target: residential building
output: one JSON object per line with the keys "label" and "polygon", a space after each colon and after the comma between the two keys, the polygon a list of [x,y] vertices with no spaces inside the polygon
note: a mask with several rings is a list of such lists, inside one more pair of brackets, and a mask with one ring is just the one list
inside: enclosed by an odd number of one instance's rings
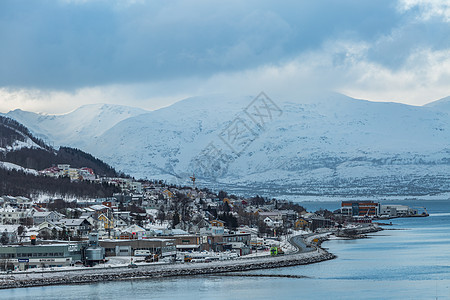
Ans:
{"label": "residential building", "polygon": [[33,216],[33,221],[35,225],[38,225],[44,222],[47,222],[56,223],[64,217],[63,215],[58,213],[54,211],[44,211],[40,212],[34,212],[32,218]]}
{"label": "residential building", "polygon": [[82,218],[77,218],[79,219],[61,219],[59,223],[61,224],[61,226],[65,227],[72,232],[75,236],[82,237],[86,237],[91,230],[92,226],[86,219]]}

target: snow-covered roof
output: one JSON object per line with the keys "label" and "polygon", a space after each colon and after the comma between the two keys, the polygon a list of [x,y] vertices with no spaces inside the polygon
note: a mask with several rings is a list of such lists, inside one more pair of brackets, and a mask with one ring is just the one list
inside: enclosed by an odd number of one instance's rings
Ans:
{"label": "snow-covered roof", "polygon": [[261,216],[280,216],[283,214],[279,211],[271,211],[269,212],[259,212],[257,213]]}
{"label": "snow-covered roof", "polygon": [[125,232],[141,232],[146,231],[145,229],[135,224],[132,225],[128,227],[123,230]]}
{"label": "snow-covered roof", "polygon": [[35,212],[33,215],[33,217],[45,217],[51,214],[53,212],[49,211],[45,211],[41,212]]}
{"label": "snow-covered roof", "polygon": [[1,224],[0,227],[0,233],[3,233],[4,231],[9,232],[17,232],[17,230],[20,225],[7,225]]}
{"label": "snow-covered roof", "polygon": [[109,207],[104,205],[99,204],[97,205],[93,205],[88,208],[90,208],[96,211],[105,209],[109,209]]}
{"label": "snow-covered roof", "polygon": [[189,234],[189,233],[181,229],[172,229],[172,234],[175,235],[185,235]]}
{"label": "snow-covered roof", "polygon": [[77,219],[61,219],[60,222],[61,223],[67,226],[79,226],[87,219],[81,218]]}

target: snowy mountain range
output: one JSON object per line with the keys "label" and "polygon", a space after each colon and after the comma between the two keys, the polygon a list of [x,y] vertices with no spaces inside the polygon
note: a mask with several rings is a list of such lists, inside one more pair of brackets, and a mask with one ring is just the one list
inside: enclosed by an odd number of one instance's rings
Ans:
{"label": "snowy mountain range", "polygon": [[5,114],[25,125],[39,137],[58,145],[65,145],[87,151],[115,167],[138,178],[163,179],[180,184],[190,184],[190,176],[195,173],[198,185],[242,193],[284,197],[288,198],[330,196],[385,197],[395,195],[413,196],[438,194],[450,191],[450,97],[420,107],[394,103],[373,102],[355,99],[339,94],[310,95],[296,100],[270,99],[262,93],[259,97],[249,96],[219,95],[189,98],[162,109],[151,111],[115,105],[87,105],[65,115],[44,115],[16,110]]}
{"label": "snowy mountain range", "polygon": [[20,122],[33,131],[36,137],[40,138],[49,143],[55,143],[55,146],[66,145],[77,145],[78,148],[83,148],[105,132],[121,121],[147,112],[143,109],[116,105],[96,104],[82,106],[70,113],[59,115],[48,115],[40,114],[24,111],[17,109],[6,114],[6,116],[14,119]]}

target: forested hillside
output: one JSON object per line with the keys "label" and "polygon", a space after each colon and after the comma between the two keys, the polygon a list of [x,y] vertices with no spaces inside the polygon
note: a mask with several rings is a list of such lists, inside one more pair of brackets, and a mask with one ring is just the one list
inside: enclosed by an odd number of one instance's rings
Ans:
{"label": "forested hillside", "polygon": [[[114,177],[118,176],[117,172],[109,165],[87,153],[77,149],[68,147],[61,147],[57,150],[47,145],[41,140],[33,136],[31,132],[23,125],[7,117],[0,116],[0,162],[7,162],[24,168],[37,170],[37,171],[60,164],[68,164],[75,168],[87,167],[92,169],[98,176],[105,176]],[[0,168],[0,195],[17,195],[30,196],[40,194],[75,197],[104,197],[109,196],[118,191],[117,187],[104,184],[96,183],[85,181],[75,182],[71,182],[69,178],[52,178],[43,176],[39,176],[20,170],[5,168]]]}
{"label": "forested hillside", "polygon": [[20,171],[14,170],[9,170],[0,168],[0,195],[18,195],[30,197],[34,197],[40,194],[44,194],[49,196],[62,197],[87,197],[100,198],[112,196],[112,194],[120,191],[118,187],[110,185],[91,182],[87,181],[71,182],[69,178],[54,178],[42,176],[37,176]]}

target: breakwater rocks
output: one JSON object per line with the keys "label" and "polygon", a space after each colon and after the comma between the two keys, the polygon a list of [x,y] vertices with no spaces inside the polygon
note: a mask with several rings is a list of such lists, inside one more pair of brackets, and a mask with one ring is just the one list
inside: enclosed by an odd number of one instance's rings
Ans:
{"label": "breakwater rocks", "polygon": [[0,275],[0,289],[54,285],[81,284],[109,281],[156,278],[180,276],[189,276],[215,274],[234,272],[238,272],[261,269],[285,267],[315,263],[335,258],[335,256],[322,249],[317,248],[316,251],[275,257],[270,257],[247,259],[241,259],[230,261],[206,263],[169,264],[165,265],[142,265],[135,269],[129,269],[125,267],[117,268],[97,268],[60,272],[16,274]]}
{"label": "breakwater rocks", "polygon": [[384,230],[377,224],[368,224],[365,226],[363,226],[355,228],[349,228],[337,231],[335,234],[337,237],[350,238],[350,239],[365,238],[367,237],[366,234],[380,231]]}

